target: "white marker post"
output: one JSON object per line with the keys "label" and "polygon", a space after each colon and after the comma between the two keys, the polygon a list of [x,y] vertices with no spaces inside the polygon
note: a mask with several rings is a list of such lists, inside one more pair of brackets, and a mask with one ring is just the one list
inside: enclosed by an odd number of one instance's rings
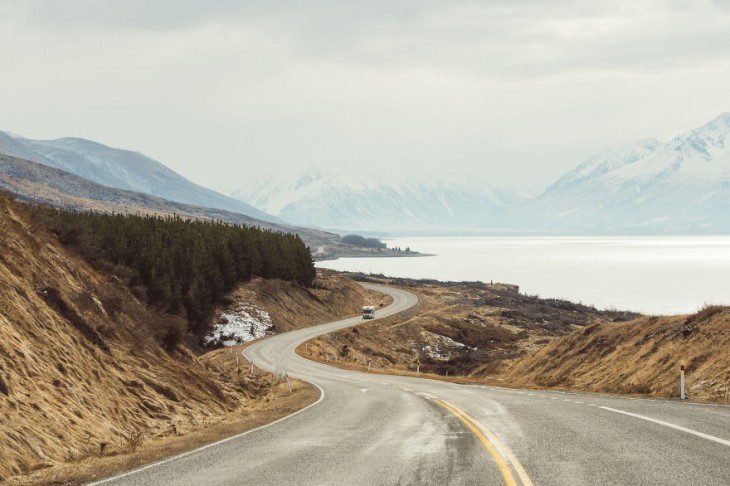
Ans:
{"label": "white marker post", "polygon": [[685,388],[685,367],[684,365],[680,365],[680,396],[681,400],[685,400],[686,399]]}
{"label": "white marker post", "polygon": [[371,370],[371,361],[368,361],[368,372],[372,371]]}
{"label": "white marker post", "polygon": [[417,376],[421,375],[420,374],[420,364],[417,364]]}

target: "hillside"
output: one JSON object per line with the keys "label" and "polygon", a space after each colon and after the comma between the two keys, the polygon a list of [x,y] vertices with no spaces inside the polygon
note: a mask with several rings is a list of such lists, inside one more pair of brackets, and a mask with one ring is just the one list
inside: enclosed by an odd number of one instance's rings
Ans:
{"label": "hillside", "polygon": [[627,323],[595,325],[557,339],[538,352],[514,362],[507,371],[507,379],[515,386],[544,387],[612,393],[623,393],[676,398],[679,394],[679,365],[686,365],[687,395],[690,399],[710,400],[728,403],[730,394],[730,307],[711,306],[691,316],[645,317]]}
{"label": "hillside", "polygon": [[21,158],[59,169],[108,187],[147,194],[175,202],[224,210],[242,214],[260,220],[281,223],[277,218],[242,202],[196,184],[170,169],[161,163],[138,152],[114,148],[95,142],[79,138],[63,138],[55,140],[32,140],[0,132],[0,153]]}
{"label": "hillside", "polygon": [[[164,346],[166,331],[186,328],[182,319],[145,306],[115,277],[100,272],[63,247],[36,221],[29,220],[22,205],[11,203],[7,196],[0,197],[0,351],[0,457],[0,480],[36,471],[31,478],[14,478],[11,482],[47,484],[53,478],[93,477],[83,475],[126,468],[168,454],[254,426],[288,413],[317,396],[300,387],[293,396],[269,377],[237,372],[233,352],[226,349],[200,356],[183,342],[171,349]],[[305,325],[349,315],[362,304],[361,287],[326,273],[318,277],[310,291],[288,282],[255,280],[234,290],[234,295],[244,296],[274,316],[274,325],[284,328],[290,324],[281,322],[292,308],[307,316],[296,324]],[[157,450],[157,443],[166,444],[167,449]]]}
{"label": "hillside", "polygon": [[602,311],[561,300],[536,298],[519,294],[514,286],[498,284],[458,283],[398,279],[389,281],[419,295],[419,305],[404,315],[371,322],[312,340],[296,350],[303,356],[344,368],[367,370],[378,373],[424,375],[432,378],[526,388],[544,388],[656,397],[678,398],[679,364],[686,365],[687,393],[690,399],[730,403],[730,307],[712,306],[690,316],[651,317],[613,311]]}
{"label": "hillside", "polygon": [[337,255],[356,255],[364,253],[361,249],[341,243],[339,235],[311,229],[267,222],[238,213],[205,207],[172,202],[146,194],[107,187],[84,179],[71,173],[27,160],[0,154],[0,188],[10,192],[19,199],[29,202],[82,211],[92,211],[122,214],[134,214],[168,216],[176,215],[185,218],[208,220],[226,221],[231,223],[258,227],[274,231],[298,234],[309,247],[316,258],[325,258]]}
{"label": "hillside", "polygon": [[491,374],[505,361],[538,349],[556,337],[570,333],[575,329],[601,322],[613,322],[635,317],[629,313],[598,311],[594,308],[555,299],[544,299],[520,294],[516,286],[503,284],[461,283],[366,277],[357,276],[368,280],[397,285],[417,294],[420,299],[417,307],[405,314],[337,332],[334,337],[326,336],[313,340],[305,349],[298,350],[306,356],[319,360],[325,360],[327,354],[338,359],[339,364],[362,369],[370,362],[373,369],[384,372],[412,372],[419,368],[421,373],[429,373],[442,376],[480,378]]}

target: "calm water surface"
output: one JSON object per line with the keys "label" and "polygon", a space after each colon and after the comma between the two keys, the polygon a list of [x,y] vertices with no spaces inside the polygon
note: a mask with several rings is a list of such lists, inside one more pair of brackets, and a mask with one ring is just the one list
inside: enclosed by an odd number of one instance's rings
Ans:
{"label": "calm water surface", "polygon": [[521,292],[546,297],[558,297],[599,307],[636,311],[651,314],[668,314],[691,313],[707,303],[730,304],[730,236],[702,237],[417,237],[388,240],[388,247],[407,247],[436,256],[413,258],[348,258],[317,263],[318,267],[383,274],[391,276],[461,281],[474,280],[519,284]]}

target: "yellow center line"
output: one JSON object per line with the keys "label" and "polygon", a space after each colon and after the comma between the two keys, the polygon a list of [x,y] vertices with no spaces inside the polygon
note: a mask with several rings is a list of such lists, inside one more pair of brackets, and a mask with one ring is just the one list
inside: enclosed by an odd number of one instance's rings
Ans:
{"label": "yellow center line", "polygon": [[507,486],[517,486],[513,475],[505,461],[492,444],[486,438],[478,428],[474,426],[471,422],[449,405],[444,402],[438,400],[434,402],[445,408],[464,423],[477,437],[485,446],[494,459],[502,475]]}
{"label": "yellow center line", "polygon": [[479,439],[486,447],[495,460],[503,476],[507,486],[517,485],[508,464],[509,463],[514,469],[524,486],[533,486],[532,482],[521,464],[508,447],[485,426],[454,405],[447,402],[435,400],[435,402],[444,407],[463,422]]}

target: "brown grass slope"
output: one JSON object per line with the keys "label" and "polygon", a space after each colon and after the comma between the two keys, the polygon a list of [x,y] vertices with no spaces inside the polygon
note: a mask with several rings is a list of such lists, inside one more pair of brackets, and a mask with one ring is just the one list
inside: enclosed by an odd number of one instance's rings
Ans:
{"label": "brown grass slope", "polygon": [[156,341],[155,333],[183,324],[174,317],[155,313],[139,303],[127,289],[97,272],[56,245],[50,236],[36,235],[23,219],[7,208],[0,211],[0,409],[0,479],[100,452],[112,453],[133,445],[129,442],[137,435],[153,436],[168,433],[175,426],[207,420],[235,409],[244,396],[256,394],[257,384],[225,388],[200,363],[188,349],[180,347],[167,353]]}
{"label": "brown grass slope", "polygon": [[[58,244],[55,238],[24,217],[22,207],[0,193],[0,416],[0,480],[53,466],[77,466],[90,474],[97,474],[87,463],[129,454],[135,449],[172,438],[190,434],[220,423],[218,435],[227,433],[224,425],[245,416],[258,415],[272,419],[292,411],[290,404],[282,407],[281,388],[267,375],[248,376],[247,368],[236,368],[234,352],[241,350],[219,350],[200,356],[183,344],[168,350],[163,347],[165,332],[185,326],[181,318],[160,313],[140,303],[115,277],[100,273]],[[268,311],[277,329],[283,331],[358,313],[368,294],[358,285],[331,272],[321,272],[312,289],[304,289],[293,283],[257,279],[238,288],[230,298],[248,301]],[[118,462],[111,470],[133,464]],[[197,439],[189,439],[191,446],[201,442]]]}
{"label": "brown grass slope", "polygon": [[509,381],[516,385],[525,386],[552,387],[600,392],[672,397],[679,397],[679,365],[686,365],[687,394],[689,398],[725,402],[730,396],[730,307],[710,306],[691,316],[645,317],[627,323],[595,325],[557,339],[539,351],[513,363],[507,374]]}

